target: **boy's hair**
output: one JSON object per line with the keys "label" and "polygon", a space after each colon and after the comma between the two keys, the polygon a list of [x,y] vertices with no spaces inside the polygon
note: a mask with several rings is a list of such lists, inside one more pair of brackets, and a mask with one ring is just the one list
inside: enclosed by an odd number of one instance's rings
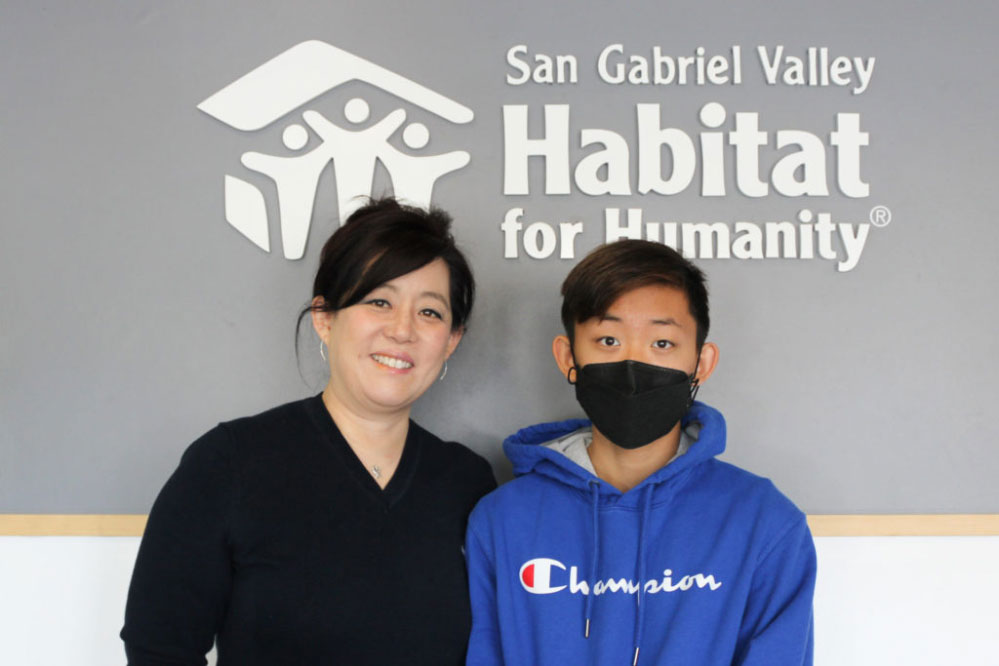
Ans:
{"label": "boy's hair", "polygon": [[595,317],[603,317],[614,302],[625,293],[638,288],[656,284],[675,287],[683,291],[687,299],[690,313],[696,322],[696,338],[698,352],[706,339],[710,323],[707,287],[705,274],[679,253],[664,244],[641,240],[622,240],[597,247],[571,270],[562,285],[561,292],[563,298],[561,317],[570,343],[574,343],[574,325]]}

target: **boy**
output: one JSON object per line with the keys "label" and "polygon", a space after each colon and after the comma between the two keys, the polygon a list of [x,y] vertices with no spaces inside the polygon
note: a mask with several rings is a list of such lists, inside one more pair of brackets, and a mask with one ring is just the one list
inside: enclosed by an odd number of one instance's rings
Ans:
{"label": "boy", "polygon": [[720,413],[692,398],[717,366],[718,348],[706,340],[709,324],[707,293],[702,272],[668,246],[629,239],[597,248],[570,272],[562,287],[564,334],[555,338],[552,353],[589,419],[543,424],[523,429],[504,441],[517,478],[481,500],[471,516],[466,541],[473,619],[467,664],[553,665],[672,664],[684,665],[795,666],[812,664],[812,600],[816,568],[814,546],[803,514],[768,481],[715,459],[725,448],[725,423]]}

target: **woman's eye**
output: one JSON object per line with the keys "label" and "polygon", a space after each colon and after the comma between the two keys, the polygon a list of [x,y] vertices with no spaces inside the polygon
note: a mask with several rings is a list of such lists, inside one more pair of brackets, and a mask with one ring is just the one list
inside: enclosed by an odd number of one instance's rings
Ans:
{"label": "woman's eye", "polygon": [[390,307],[390,304],[387,300],[378,298],[367,299],[366,304],[373,305],[380,308]]}
{"label": "woman's eye", "polygon": [[438,311],[430,308],[426,308],[420,311],[422,315],[438,319],[443,319],[443,315]]}
{"label": "woman's eye", "polygon": [[598,343],[602,346],[618,346],[619,343],[615,337],[609,336],[603,336],[598,339]]}
{"label": "woman's eye", "polygon": [[667,349],[672,347],[673,343],[667,340],[658,340],[654,342],[653,346],[658,349]]}

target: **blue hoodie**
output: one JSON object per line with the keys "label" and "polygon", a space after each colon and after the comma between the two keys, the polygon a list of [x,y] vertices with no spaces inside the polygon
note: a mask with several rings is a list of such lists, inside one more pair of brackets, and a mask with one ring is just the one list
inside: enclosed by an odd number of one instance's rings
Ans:
{"label": "blue hoodie", "polygon": [[485,664],[581,666],[586,665],[670,664],[680,666],[795,666],[812,664],[812,600],[816,571],[815,549],[803,514],[768,481],[714,458],[725,449],[725,421],[719,412],[696,401],[683,421],[686,433],[694,422],[701,426],[690,449],[624,494],[545,444],[590,425],[584,419],[538,425],[521,430],[503,442],[517,477],[481,500],[470,516],[466,542],[473,620],[467,663],[474,666]]}

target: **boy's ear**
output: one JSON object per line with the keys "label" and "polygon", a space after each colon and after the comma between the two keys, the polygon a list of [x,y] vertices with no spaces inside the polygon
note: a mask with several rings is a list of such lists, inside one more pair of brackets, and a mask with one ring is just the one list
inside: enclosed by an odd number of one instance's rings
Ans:
{"label": "boy's ear", "polygon": [[704,343],[700,352],[698,364],[695,373],[695,377],[699,385],[703,384],[712,374],[718,362],[719,356],[719,348],[713,343]]}
{"label": "boy's ear", "polygon": [[554,338],[552,348],[553,355],[556,363],[561,373],[568,378],[569,370],[575,366],[574,357],[573,359],[571,344],[567,336],[563,335],[559,335]]}

